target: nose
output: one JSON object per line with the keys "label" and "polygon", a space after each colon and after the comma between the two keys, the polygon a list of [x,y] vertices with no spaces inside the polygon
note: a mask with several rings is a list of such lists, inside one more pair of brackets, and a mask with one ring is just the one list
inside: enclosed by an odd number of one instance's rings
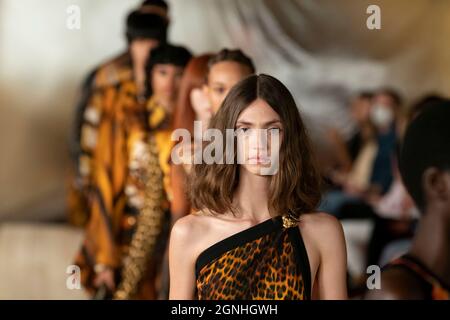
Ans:
{"label": "nose", "polygon": [[171,93],[172,92],[174,91],[175,85],[175,79],[170,79],[166,84],[166,91]]}
{"label": "nose", "polygon": [[252,129],[249,135],[249,149],[252,151],[260,153],[259,154],[267,152],[267,148],[269,144],[268,141],[269,141],[267,129]]}

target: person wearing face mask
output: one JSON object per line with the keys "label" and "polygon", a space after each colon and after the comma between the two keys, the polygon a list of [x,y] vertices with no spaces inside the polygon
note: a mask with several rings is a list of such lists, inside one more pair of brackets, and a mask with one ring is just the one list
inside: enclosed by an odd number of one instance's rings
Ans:
{"label": "person wearing face mask", "polygon": [[370,119],[375,126],[381,131],[385,131],[389,129],[390,124],[393,122],[394,118],[394,113],[389,105],[385,104],[377,103],[379,104],[374,104],[370,110]]}
{"label": "person wearing face mask", "polygon": [[376,137],[378,150],[374,160],[370,181],[372,192],[375,196],[384,194],[390,186],[393,180],[393,165],[398,135],[398,131],[401,126],[401,122],[400,110],[402,103],[402,99],[398,93],[391,89],[382,89],[377,92],[373,98],[370,113],[370,119],[376,129]]}
{"label": "person wearing face mask", "polygon": [[[360,146],[360,150],[353,161],[352,170],[341,180],[344,193],[348,195],[354,200],[361,199],[372,202],[387,192],[393,180],[393,163],[395,156],[399,129],[402,125],[400,116],[401,98],[393,89],[381,89],[374,94],[366,116],[366,120],[363,126],[362,135],[364,143]],[[349,217],[354,215],[352,208],[345,208],[345,212],[343,214]],[[338,210],[343,212],[342,206]],[[352,206],[354,201],[350,201]]]}
{"label": "person wearing face mask", "polygon": [[389,189],[394,179],[394,167],[395,155],[400,128],[402,127],[402,118],[400,114],[401,98],[398,93],[391,89],[381,89],[374,94],[368,115],[368,122],[366,126],[366,137],[365,142],[354,161],[353,168],[349,173],[339,180],[342,186],[342,192],[338,192],[337,195],[325,200],[328,203],[324,203],[320,206],[326,211],[330,208],[329,212],[341,218],[350,218],[373,217],[373,212],[368,204],[376,203]]}

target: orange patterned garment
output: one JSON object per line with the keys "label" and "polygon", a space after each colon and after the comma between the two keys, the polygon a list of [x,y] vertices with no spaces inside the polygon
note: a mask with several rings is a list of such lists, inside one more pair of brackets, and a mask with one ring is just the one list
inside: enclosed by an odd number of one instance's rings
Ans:
{"label": "orange patterned garment", "polygon": [[425,296],[430,300],[450,300],[450,289],[429,270],[417,259],[410,255],[406,254],[388,264],[384,269],[391,268],[402,268],[408,270],[418,277],[424,285]]}

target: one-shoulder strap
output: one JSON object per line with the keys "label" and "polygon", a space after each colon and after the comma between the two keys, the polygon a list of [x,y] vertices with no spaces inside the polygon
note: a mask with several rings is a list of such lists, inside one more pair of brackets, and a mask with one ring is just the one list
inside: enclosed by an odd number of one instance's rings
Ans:
{"label": "one-shoulder strap", "polygon": [[212,245],[200,253],[196,260],[195,268],[196,276],[198,277],[200,270],[205,266],[229,251],[260,238],[282,227],[281,217],[271,218],[244,230],[230,236]]}

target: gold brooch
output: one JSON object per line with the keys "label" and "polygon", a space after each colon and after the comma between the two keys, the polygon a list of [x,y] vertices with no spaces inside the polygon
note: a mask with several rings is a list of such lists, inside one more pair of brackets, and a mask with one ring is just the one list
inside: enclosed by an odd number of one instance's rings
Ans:
{"label": "gold brooch", "polygon": [[299,220],[290,213],[289,214],[283,215],[282,218],[283,223],[283,227],[287,229],[287,228],[291,228],[297,226],[299,221],[297,221]]}

